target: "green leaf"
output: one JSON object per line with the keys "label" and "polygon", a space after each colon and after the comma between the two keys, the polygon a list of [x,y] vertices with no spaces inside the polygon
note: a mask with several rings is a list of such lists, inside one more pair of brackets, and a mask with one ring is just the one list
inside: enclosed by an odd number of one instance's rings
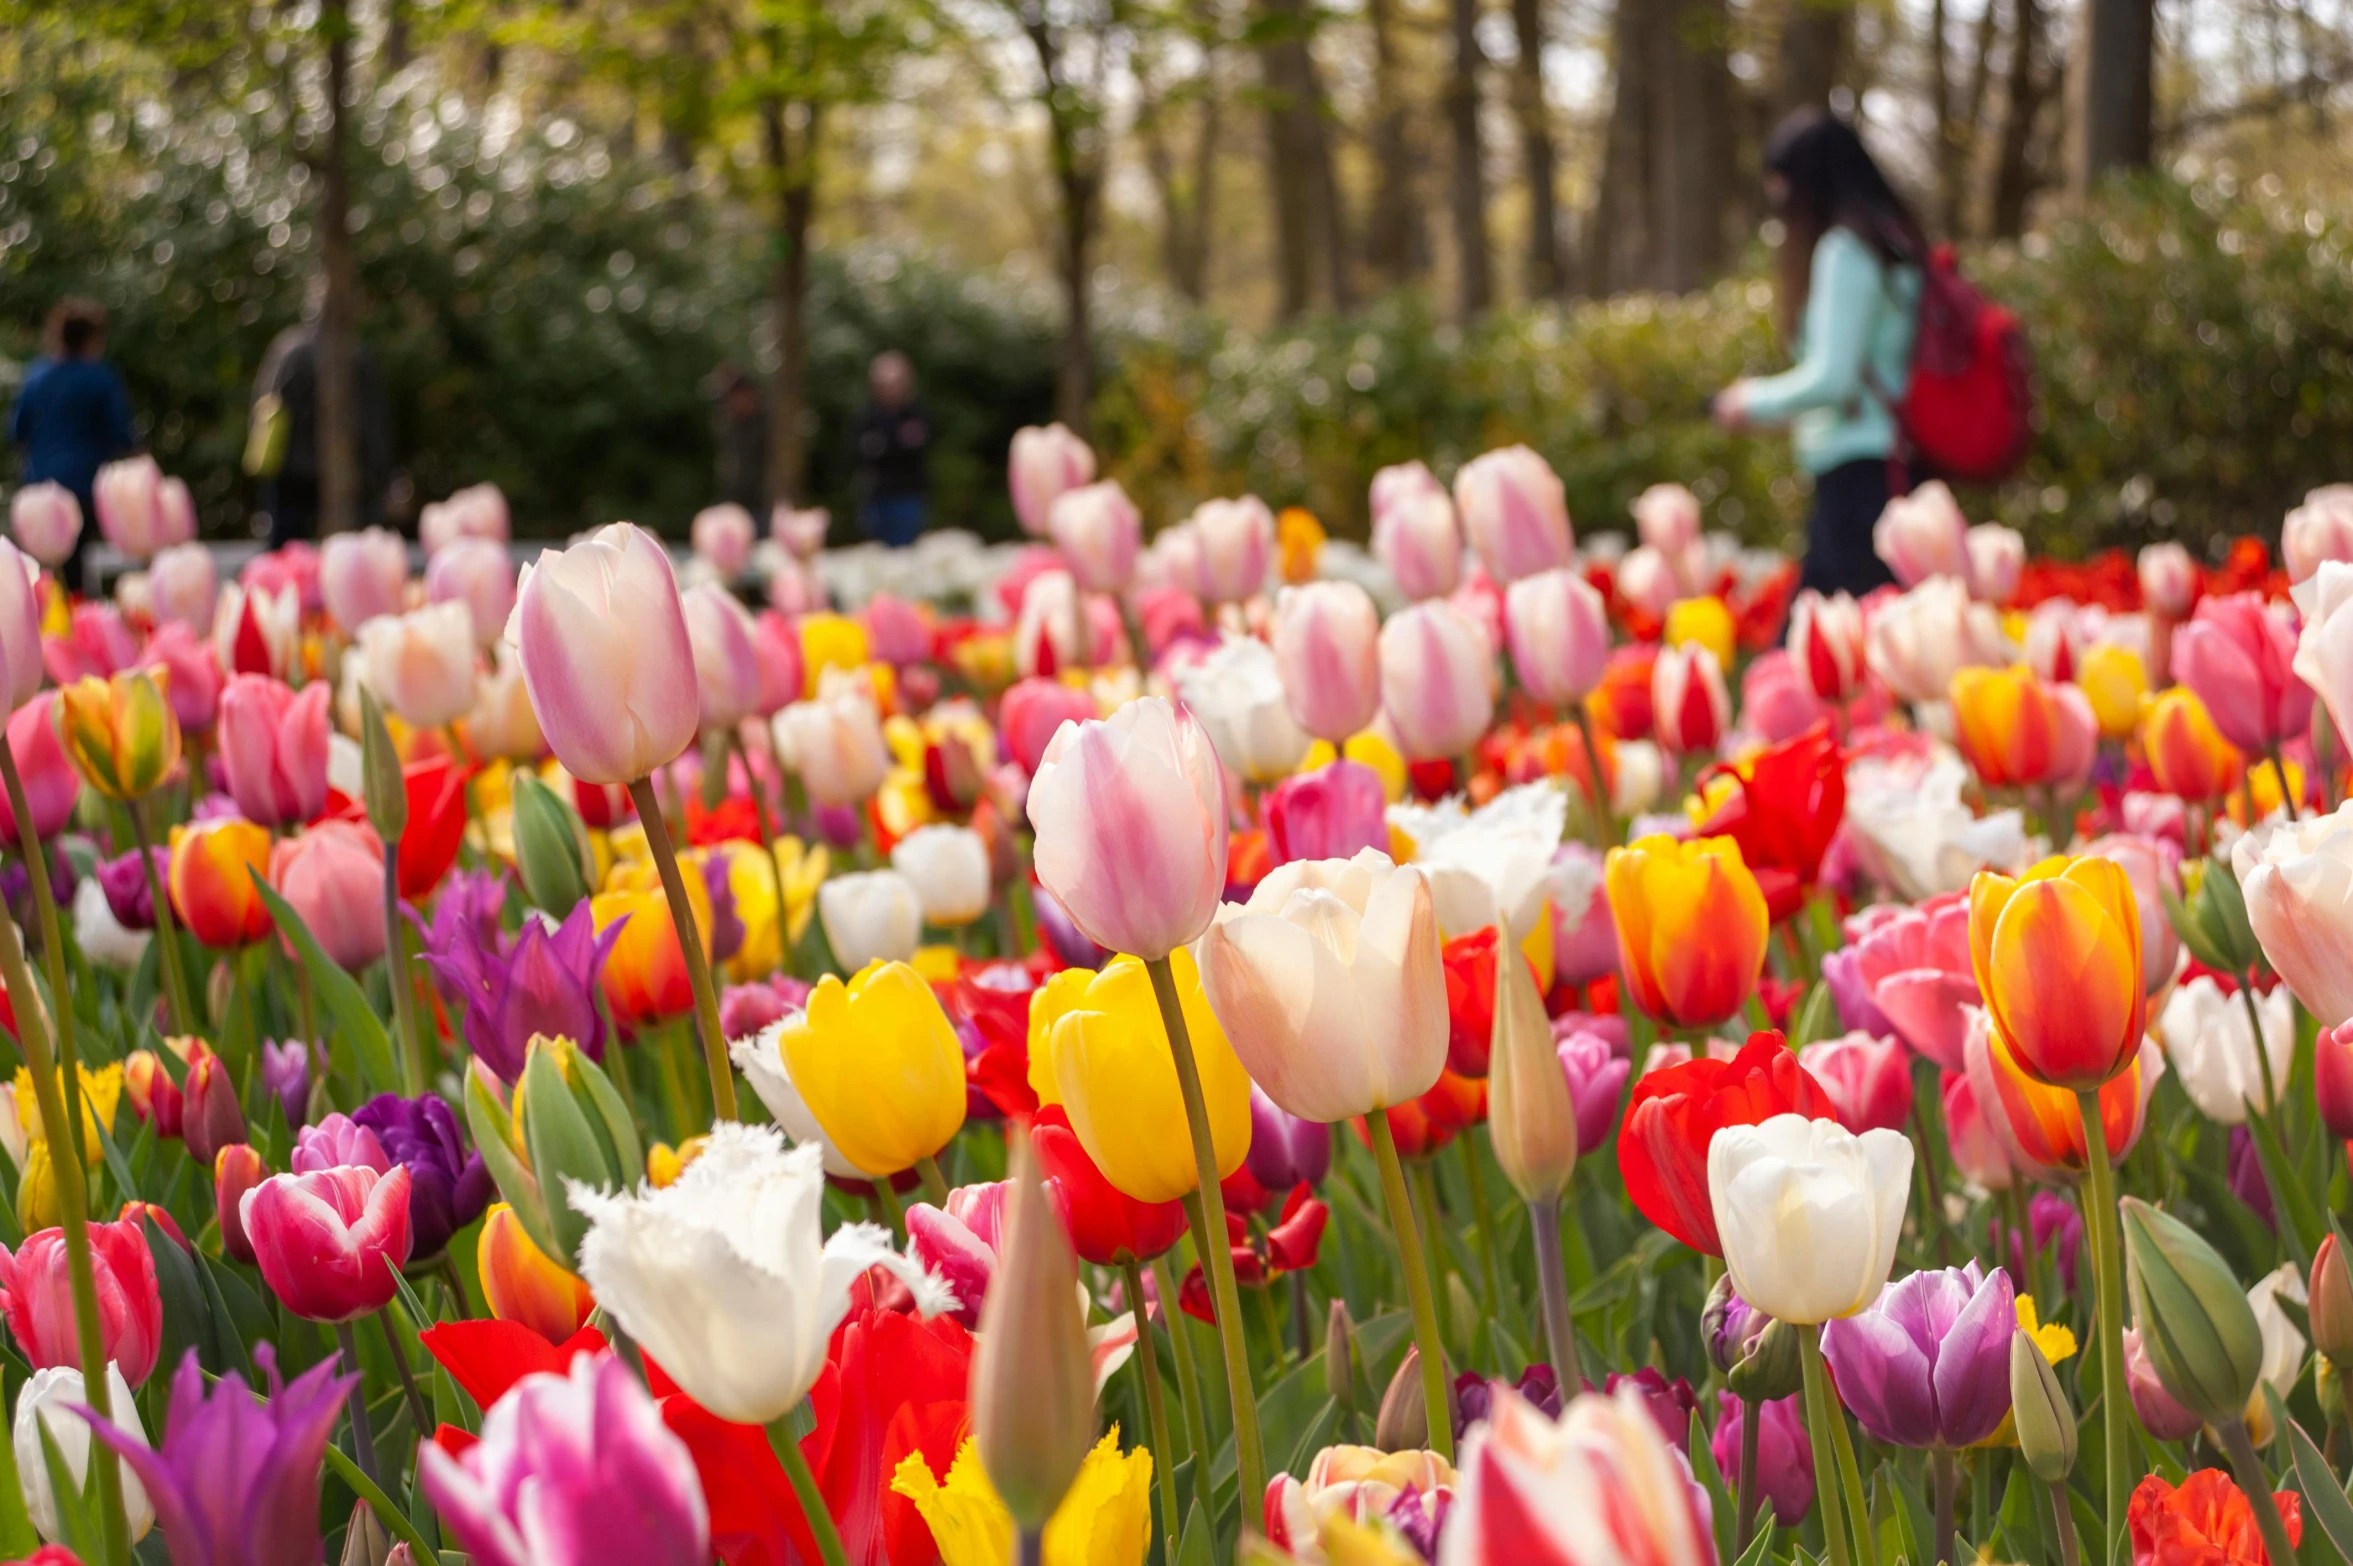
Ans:
{"label": "green leaf", "polygon": [[2308,1519],[2316,1525],[2344,1560],[2353,1562],[2353,1504],[2339,1485],[2327,1461],[2301,1426],[2291,1419],[2276,1390],[2264,1382],[2263,1391],[2276,1427],[2287,1434],[2291,1448],[2296,1488],[2303,1494]]}
{"label": "green leaf", "polygon": [[234,1372],[253,1382],[254,1374],[248,1350],[250,1345],[275,1337],[275,1329],[266,1310],[241,1279],[215,1258],[200,1250],[196,1259],[213,1329],[215,1353],[225,1367],[223,1374]]}
{"label": "green leaf", "polygon": [[196,1349],[200,1363],[217,1374],[220,1370],[214,1350],[212,1317],[195,1261],[163,1232],[152,1214],[143,1215],[144,1232],[157,1277],[164,1325],[156,1368],[168,1377],[176,1372],[190,1348]]}
{"label": "green leaf", "polygon": [[301,957],[317,995],[334,1021],[338,1034],[354,1049],[363,1078],[372,1092],[396,1092],[402,1084],[389,1035],[357,981],[327,955],[301,917],[257,872],[247,870],[279,929]]}
{"label": "green leaf", "polygon": [[[62,1542],[78,1556],[97,1558],[102,1540],[97,1516],[86,1506],[83,1488],[76,1484],[47,1418],[37,1417],[35,1423]],[[85,1468],[85,1483],[94,1478],[95,1464]]]}
{"label": "green leaf", "polygon": [[1176,1553],[1177,1566],[1215,1566],[1214,1527],[1197,1499],[1187,1515]]}
{"label": "green leaf", "polygon": [[468,1070],[463,1091],[464,1111],[473,1140],[496,1186],[537,1248],[547,1256],[559,1255],[547,1218],[541,1186],[522,1149],[514,1140],[512,1116],[476,1073]]}
{"label": "green leaf", "polygon": [[563,1182],[566,1176],[601,1188],[609,1177],[608,1146],[568,1086],[552,1050],[532,1050],[516,1093],[525,1107],[522,1124],[531,1167],[538,1179],[547,1222],[555,1243],[545,1254],[577,1269],[577,1248],[587,1231],[589,1222],[573,1208]]}
{"label": "green leaf", "polygon": [[1832,1036],[1837,1019],[1833,997],[1827,982],[1817,982],[1808,993],[1791,1027],[1789,1039],[1792,1048],[1802,1048],[1808,1044]]}
{"label": "green leaf", "polygon": [[436,1324],[438,1318],[432,1313],[399,1266],[388,1255],[382,1259],[394,1278],[398,1300],[411,1325],[411,1331],[420,1332]]}
{"label": "green leaf", "polygon": [[326,1464],[371,1508],[390,1533],[409,1544],[412,1551],[420,1560],[441,1558],[406,1514],[402,1512],[381,1487],[367,1477],[349,1455],[331,1441],[325,1448]]}
{"label": "green leaf", "polygon": [[1747,1548],[1735,1561],[1734,1566],[1763,1566],[1770,1556],[1777,1525],[1770,1500],[1760,1503],[1756,1521],[1756,1531]]}
{"label": "green leaf", "polygon": [[39,1548],[41,1540],[28,1515],[12,1440],[0,1439],[0,1556],[19,1559],[30,1555]]}

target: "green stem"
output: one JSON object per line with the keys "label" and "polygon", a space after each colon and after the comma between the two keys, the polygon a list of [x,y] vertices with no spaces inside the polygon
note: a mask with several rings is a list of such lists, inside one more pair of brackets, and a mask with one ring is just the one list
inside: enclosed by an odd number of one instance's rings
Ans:
{"label": "green stem", "polygon": [[915,1165],[928,1201],[944,1210],[949,1198],[949,1187],[934,1157],[927,1156],[919,1159]]}
{"label": "green stem", "polygon": [[398,881],[399,837],[386,844],[382,880],[382,897],[386,944],[387,978],[391,996],[395,1028],[403,1043],[406,1068],[406,1090],[411,1097],[422,1095],[431,1083],[431,1058],[417,1021],[408,952],[401,920]]}
{"label": "green stem", "polygon": [[327,1464],[360,1498],[366,1501],[379,1520],[395,1538],[408,1544],[416,1561],[436,1559],[433,1548],[413,1521],[399,1508],[376,1482],[337,1447],[330,1444],[323,1450]]}
{"label": "green stem", "polygon": [[1452,1270],[1444,1242],[1445,1220],[1438,1197],[1430,1158],[1424,1157],[1405,1167],[1419,1217],[1417,1237],[1422,1242],[1430,1271],[1437,1325],[1442,1344],[1452,1340],[1452,1302],[1446,1281]]}
{"label": "green stem", "polygon": [[416,1382],[387,1305],[375,1313],[397,1373],[418,1439],[429,1439],[434,1427],[430,1415]]}
{"label": "green stem", "polygon": [[749,752],[738,731],[732,737],[733,749],[744,765],[757,828],[764,846],[775,899],[774,915],[777,934],[779,968],[783,967],[788,953],[786,892],[783,871],[777,856],[777,838],[769,812],[767,798]]}
{"label": "green stem", "polygon": [[[1574,1397],[1583,1387],[1584,1381],[1571,1312],[1560,1238],[1561,1200],[1556,1197],[1527,1204],[1536,1259],[1544,1323],[1550,1359],[1565,1397]],[[1748,1440],[1748,1427],[1744,1425],[1744,1440]]]}
{"label": "green stem", "polygon": [[1877,1566],[1877,1542],[1846,1415],[1833,1387],[1828,1386],[1826,1376],[1827,1411],[1845,1497],[1846,1513],[1855,1538],[1859,1558],[1867,1566]]}
{"label": "green stem", "polygon": [[182,967],[168,894],[154,867],[154,854],[142,800],[124,801],[154,912],[153,936],[159,947],[159,967],[163,977],[167,1012],[165,1031],[171,1035],[191,1035],[197,1031],[196,1017]]}
{"label": "green stem", "polygon": [[1373,1109],[1365,1118],[1398,1246],[1420,1358],[1431,1449],[1452,1463],[1454,1454],[1443,1345],[1439,1331],[1432,1282],[1422,1252],[1420,1232],[1385,1110]]}
{"label": "green stem", "polygon": [[1736,1521],[1735,1548],[1736,1556],[1745,1554],[1753,1537],[1761,1497],[1758,1484],[1758,1468],[1760,1441],[1761,1404],[1755,1399],[1741,1399],[1742,1429],[1736,1484]]}
{"label": "green stem", "polygon": [[1574,704],[1575,719],[1584,742],[1592,787],[1589,796],[1598,847],[1605,849],[1615,844],[1618,836],[1613,809],[1593,726],[1582,701]]}
{"label": "green stem", "polygon": [[1225,1214],[1205,1098],[1172,969],[1166,955],[1146,962],[1168,1037],[1194,1148],[1198,1182],[1198,1224],[1194,1238],[1210,1285],[1225,1359],[1233,1411],[1238,1484],[1245,1511],[1265,1492],[1265,1467],[1254,1390],[1230,1248],[1226,1238]]}
{"label": "green stem", "polygon": [[2282,807],[2289,821],[2300,819],[2302,801],[2291,788],[2280,741],[2274,739],[2269,746],[2269,758],[2275,770],[2275,780],[2278,785],[2282,801]]}
{"label": "green stem", "polygon": [[1954,1519],[1957,1490],[1957,1475],[1952,1452],[1939,1446],[1930,1453],[1930,1463],[1934,1484],[1934,1502],[1935,1552],[1931,1559],[1942,1566],[1954,1566]]}
{"label": "green stem", "polygon": [[2265,1553],[2271,1562],[2291,1562],[2297,1559],[2296,1549],[2289,1541],[2273,1495],[2272,1481],[2258,1458],[2243,1421],[2235,1417],[2224,1421],[2214,1432],[2227,1453],[2239,1485],[2252,1508],[2265,1544]]}
{"label": "green stem", "polygon": [[2097,1090],[2078,1093],[2087,1158],[2085,1215],[2095,1268],[2095,1305],[2103,1415],[2106,1523],[2104,1559],[2115,1559],[2122,1545],[2130,1483],[2129,1447],[2133,1417],[2127,1387],[2121,1331],[2124,1293],[2117,1196]]}
{"label": "green stem", "polygon": [[1823,1530],[1833,1566],[1851,1566],[1850,1545],[1839,1497],[1839,1482],[1829,1427],[1833,1414],[1827,1375],[1819,1350],[1818,1325],[1803,1325],[1795,1328],[1800,1349],[1817,1500]]}
{"label": "green stem", "polygon": [[1486,1294],[1486,1307],[1490,1317],[1498,1316],[1504,1311],[1504,1297],[1492,1230],[1492,1217],[1486,1195],[1478,1148],[1473,1135],[1466,1134],[1458,1138],[1467,1174],[1469,1193],[1473,1204],[1474,1237],[1480,1251]]}
{"label": "green stem", "polygon": [[1165,1255],[1154,1259],[1151,1264],[1159,1304],[1170,1335],[1176,1385],[1185,1418],[1189,1448],[1196,1457],[1196,1485],[1206,1494],[1210,1452],[1201,1378],[1194,1362],[1192,1345],[1179,1302],[1179,1289]]}
{"label": "green stem", "polygon": [[767,1426],[769,1442],[788,1478],[826,1566],[847,1566],[847,1555],[824,1497],[790,1428],[790,1412]]}
{"label": "green stem", "polygon": [[2049,1503],[2053,1508],[2060,1545],[2062,1566],[2080,1566],[2080,1546],[2064,1480],[2049,1483],[2046,1487]]}
{"label": "green stem", "polygon": [[895,1235],[903,1241],[906,1234],[904,1211],[896,1189],[889,1178],[870,1180],[870,1187],[883,1210]]}
{"label": "green stem", "polygon": [[735,1087],[708,959],[662,813],[650,779],[640,778],[628,785],[663,885],[690,978],[716,1119],[738,1119]]}
{"label": "green stem", "polygon": [[1127,1299],[1136,1325],[1138,1363],[1154,1457],[1154,1470],[1159,1487],[1162,1513],[1161,1556],[1164,1566],[1174,1566],[1174,1537],[1181,1523],[1175,1479],[1175,1460],[1157,1363],[1157,1346],[1146,1306],[1141,1264],[1132,1257],[1123,1263]]}
{"label": "green stem", "polygon": [[348,1321],[335,1324],[335,1333],[342,1359],[353,1378],[348,1400],[355,1456],[362,1472],[372,1481],[381,1483],[378,1460],[366,1397],[365,1380],[352,1327]]}

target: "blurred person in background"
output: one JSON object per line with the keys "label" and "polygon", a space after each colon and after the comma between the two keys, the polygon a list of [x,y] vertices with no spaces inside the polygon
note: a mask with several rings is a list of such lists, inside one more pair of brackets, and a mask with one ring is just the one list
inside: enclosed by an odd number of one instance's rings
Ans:
{"label": "blurred person in background", "polygon": [[[321,501],[320,436],[318,413],[318,298],[315,290],[302,322],[281,331],[268,346],[255,380],[252,415],[254,430],[248,444],[247,471],[259,482],[259,508],[267,520],[266,546],[274,550],[290,540],[316,538]],[[353,342],[352,373],[359,465],[356,525],[364,528],[381,520],[392,468],[392,436],[389,404],[378,362],[364,343]]]}
{"label": "blurred person in background", "polygon": [[762,387],[757,379],[734,362],[723,362],[714,370],[709,385],[714,408],[714,445],[716,457],[716,491],[719,500],[740,505],[757,518],[767,512],[767,413]]}
{"label": "blurred person in background", "polygon": [[1797,462],[1814,478],[1814,495],[1801,578],[1803,587],[1861,595],[1894,579],[1873,547],[1873,528],[1889,498],[1910,488],[1898,458],[1900,435],[1891,406],[1909,383],[1927,243],[1918,221],[1850,126],[1825,110],[1804,107],[1784,118],[1766,145],[1764,186],[1783,227],[1778,253],[1777,295],[1783,329],[1797,362],[1782,374],[1741,380],[1716,395],[1711,411],[1725,429],[1787,425]]}
{"label": "blurred person in background", "polygon": [[55,481],[74,494],[85,523],[73,554],[64,567],[63,580],[79,582],[83,554],[95,533],[94,479],[100,465],[130,453],[136,444],[127,389],[120,372],[103,358],[107,321],[103,307],[87,298],[68,297],[55,304],[45,324],[43,354],[34,361],[21,388],[10,422],[10,437],[22,451],[21,482]]}
{"label": "blurred person in background", "polygon": [[931,426],[927,413],[916,393],[913,365],[905,354],[893,348],[876,356],[870,369],[870,398],[859,416],[853,440],[862,526],[867,537],[897,548],[912,543],[927,525]]}

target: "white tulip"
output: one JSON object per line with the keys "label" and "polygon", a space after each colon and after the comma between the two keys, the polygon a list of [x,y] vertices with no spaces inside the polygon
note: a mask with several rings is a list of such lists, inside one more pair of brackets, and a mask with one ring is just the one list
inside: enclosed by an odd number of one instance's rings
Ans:
{"label": "white tulip", "polygon": [[2172,1066],[2199,1112],[2221,1125],[2244,1124],[2251,1109],[2268,1109],[2287,1086],[2295,1044],[2293,1011],[2288,990],[2281,986],[2255,1000],[2264,1035],[2262,1056],[2258,1056],[2244,998],[2225,994],[2213,978],[2201,975],[2177,987],[2163,1008],[2157,1027]]}
{"label": "white tulip", "polygon": [[149,932],[129,930],[116,919],[103,889],[94,876],[86,876],[77,885],[73,901],[74,934],[77,944],[92,961],[128,973],[136,970],[149,944]]}
{"label": "white tulip", "polygon": [[1413,861],[1429,877],[1443,937],[1450,939],[1504,922],[1515,942],[1526,938],[1542,918],[1551,886],[1551,861],[1566,828],[1567,796],[1550,782],[1539,781],[1504,790],[1486,805],[1466,814],[1452,800],[1430,807],[1401,804],[1389,808],[1388,823],[1413,842]]}
{"label": "white tulip", "polygon": [[919,943],[924,909],[915,884],[904,874],[895,869],[834,876],[820,885],[817,894],[818,913],[825,936],[844,974],[853,976],[874,960],[893,961],[911,959]]}
{"label": "white tulip", "polygon": [[793,703],[777,712],[771,726],[776,751],[783,762],[799,773],[812,801],[822,805],[855,805],[875,794],[891,764],[874,702],[863,693],[852,691],[821,692],[817,699]]}
{"label": "white tulip", "polygon": [[1253,638],[1231,637],[1177,676],[1178,693],[1206,731],[1220,759],[1229,770],[1256,784],[1272,783],[1294,770],[1309,749],[1309,737],[1292,716],[1275,654],[1266,644]]}
{"label": "white tulip", "polygon": [[611,1195],[568,1181],[570,1200],[591,1223],[580,1248],[581,1270],[603,1308],[694,1399],[723,1420],[765,1426],[798,1406],[826,1364],[830,1336],[851,1306],[851,1285],[870,1267],[881,1266],[906,1283],[926,1317],[954,1304],[952,1290],[894,1249],[887,1231],[872,1223],[849,1223],[824,1236],[822,1154],[812,1146],[787,1149],[777,1129],[724,1122],[714,1128],[702,1154],[668,1187]]}
{"label": "white tulip", "polygon": [[2353,566],[2334,559],[2321,561],[2315,574],[2295,588],[2295,599],[2304,617],[2293,663],[2293,672],[2320,696],[2339,735],[2353,735]]}
{"label": "white tulip", "polygon": [[[87,1403],[86,1381],[80,1370],[61,1366],[36,1370],[20,1392],[14,1415],[11,1442],[26,1510],[41,1537],[54,1543],[63,1540],[63,1525],[35,1419],[45,1426],[69,1477],[77,1487],[86,1483],[92,1438],[88,1424],[70,1405]],[[108,1372],[113,1424],[142,1446],[149,1446],[134,1398],[118,1366],[110,1360]],[[154,1508],[137,1476],[125,1465],[120,1469],[124,1503],[131,1541],[138,1542],[153,1527]]]}
{"label": "white tulip", "polygon": [[1724,1127],[1709,1144],[1708,1175],[1713,1210],[1734,1288],[1753,1308],[1794,1325],[1812,1325],[1857,1314],[1878,1298],[1891,1269],[1910,1194],[1914,1152],[1910,1139],[1898,1132],[1875,1128],[1859,1136],[1830,1121],[1783,1113],[1754,1126]]}
{"label": "white tulip", "polygon": [[2250,924],[2269,961],[2299,1001],[2329,1029],[2353,1018],[2353,801],[2333,814],[2261,827],[2240,837],[2232,848],[2232,864],[2244,894]]}
{"label": "white tulip", "polygon": [[2258,1381],[2246,1407],[2245,1420],[2256,1446],[2267,1446],[2276,1432],[2270,1417],[2266,1387],[2285,1400],[2300,1377],[2309,1342],[2280,1305],[2282,1298],[2308,1309],[2306,1284],[2293,1263],[2285,1263],[2256,1281],[2246,1296],[2258,1324],[2262,1346]]}
{"label": "white tulip", "polygon": [[980,918],[989,908],[991,889],[989,854],[984,840],[971,828],[951,824],[931,824],[915,829],[892,848],[892,867],[913,884],[924,920],[937,927],[965,926]]}
{"label": "white tulip", "polygon": [[438,729],[467,715],[474,705],[477,661],[472,614],[462,602],[446,601],[400,615],[380,615],[362,624],[356,638],[366,660],[366,680],[385,706],[415,728]]}
{"label": "white tulip", "polygon": [[1871,878],[1908,902],[1967,888],[1978,869],[2016,870],[2032,857],[2019,810],[1994,810],[1981,817],[1961,798],[1970,777],[1965,763],[1941,748],[1931,761],[1862,759],[1848,766],[1846,819],[1856,855]]}

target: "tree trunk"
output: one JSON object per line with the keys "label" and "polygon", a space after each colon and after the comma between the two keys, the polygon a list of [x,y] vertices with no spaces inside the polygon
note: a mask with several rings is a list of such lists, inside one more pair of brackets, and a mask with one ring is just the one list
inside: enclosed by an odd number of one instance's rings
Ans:
{"label": "tree trunk", "polygon": [[321,182],[317,218],[324,288],[318,325],[317,436],[319,447],[319,530],[323,536],[357,527],[362,497],[355,367],[356,267],[349,230],[349,177],[345,141],[346,100],[350,83],[351,21],[346,0],[321,0],[319,27],[326,44],[326,117],[316,156]]}
{"label": "tree trunk", "polygon": [[1480,0],[1449,0],[1453,63],[1445,95],[1454,163],[1450,195],[1457,264],[1458,312],[1465,321],[1482,314],[1492,302],[1491,260],[1485,218],[1484,166],[1480,138],[1480,68],[1484,62],[1477,34]]}
{"label": "tree trunk", "polygon": [[1092,183],[1082,171],[1068,171],[1061,180],[1063,201],[1060,269],[1065,297],[1066,320],[1057,373],[1056,418],[1082,437],[1087,431],[1092,375],[1090,278],[1095,196]]}
{"label": "tree trunk", "polygon": [[1799,107],[1825,107],[1846,66],[1852,20],[1852,0],[1784,0],[1779,56],[1778,93],[1780,111],[1784,113]]}
{"label": "tree trunk", "polygon": [[1411,130],[1402,66],[1398,58],[1396,0],[1367,0],[1366,10],[1374,44],[1372,158],[1375,166],[1372,208],[1365,231],[1366,258],[1376,274],[1389,284],[1403,284],[1421,275],[1428,265],[1427,238],[1416,190],[1417,149]]}
{"label": "tree trunk", "polygon": [[1529,268],[1527,291],[1532,298],[1550,298],[1562,293],[1566,280],[1561,261],[1556,187],[1556,162],[1543,81],[1544,30],[1541,0],[1511,0],[1519,57],[1513,74],[1514,106],[1520,125],[1524,171],[1529,193]]}
{"label": "tree trunk", "polygon": [[1204,62],[1204,88],[1201,107],[1201,121],[1194,149],[1192,208],[1189,238],[1176,273],[1178,288],[1196,304],[1207,297],[1209,261],[1216,214],[1217,162],[1223,135],[1223,97],[1212,57]]}
{"label": "tree trunk", "polygon": [[1960,179],[1968,189],[1956,198],[1955,237],[1963,226],[1974,232],[1982,231],[1983,154],[1990,141],[1981,132],[1988,95],[1998,12],[1993,0],[1984,0],[1975,28],[1969,70],[1962,108],[1957,118],[1957,129],[1968,138],[1967,154],[1959,159]]}
{"label": "tree trunk", "polygon": [[1656,20],[1646,0],[1619,0],[1613,15],[1611,47],[1613,74],[1611,108],[1606,124],[1593,212],[1585,228],[1589,238],[1583,260],[1587,291],[1600,295],[1644,286],[1649,248],[1648,230],[1650,43]]}
{"label": "tree trunk", "polygon": [[1650,78],[1657,86],[1648,104],[1653,155],[1650,184],[1654,286],[1676,293],[1703,287],[1721,270],[1726,252],[1726,215],[1732,202],[1733,118],[1735,110],[1727,50],[1731,25],[1725,0],[1646,0],[1660,11],[1660,25],[1650,39],[1655,54]]}
{"label": "tree trunk", "polygon": [[2029,157],[2034,124],[2042,106],[2044,77],[2037,58],[2043,49],[2042,0],[2012,0],[2010,52],[2005,106],[1991,202],[1990,227],[1994,237],[2013,238],[2024,231],[2026,207],[2035,187]]}
{"label": "tree trunk", "polygon": [[[771,275],[771,299],[778,363],[771,385],[767,491],[771,505],[798,505],[806,485],[807,329],[809,234],[814,217],[819,108],[814,102],[794,104],[770,100],[763,108],[771,175],[775,179],[777,200],[776,255]],[[798,128],[793,123],[795,109],[801,111]]]}
{"label": "tree trunk", "polygon": [[1206,53],[1199,77],[1199,118],[1186,173],[1180,175],[1167,95],[1153,68],[1155,61],[1139,55],[1136,71],[1140,107],[1134,124],[1145,164],[1161,203],[1161,261],[1172,286],[1195,304],[1206,297],[1210,233],[1215,213],[1216,159],[1222,136],[1223,102],[1215,51]]}
{"label": "tree trunk", "polygon": [[2070,164],[2070,193],[2080,201],[2109,170],[2147,168],[2153,153],[2154,0],[2084,0],[2080,43],[2075,51],[2075,97]]}
{"label": "tree trunk", "polygon": [[1959,131],[1952,114],[1950,71],[1946,36],[1948,20],[1946,0],[1932,0],[1927,40],[1928,88],[1930,99],[1935,211],[1933,217],[1936,234],[1948,239],[1957,233],[1962,183]]}
{"label": "tree trunk", "polygon": [[1329,303],[1343,308],[1351,299],[1338,197],[1319,75],[1309,45],[1310,17],[1302,0],[1263,0],[1259,7],[1260,65],[1265,94],[1269,185],[1278,243],[1279,312],[1288,318],[1311,305],[1319,282]]}

